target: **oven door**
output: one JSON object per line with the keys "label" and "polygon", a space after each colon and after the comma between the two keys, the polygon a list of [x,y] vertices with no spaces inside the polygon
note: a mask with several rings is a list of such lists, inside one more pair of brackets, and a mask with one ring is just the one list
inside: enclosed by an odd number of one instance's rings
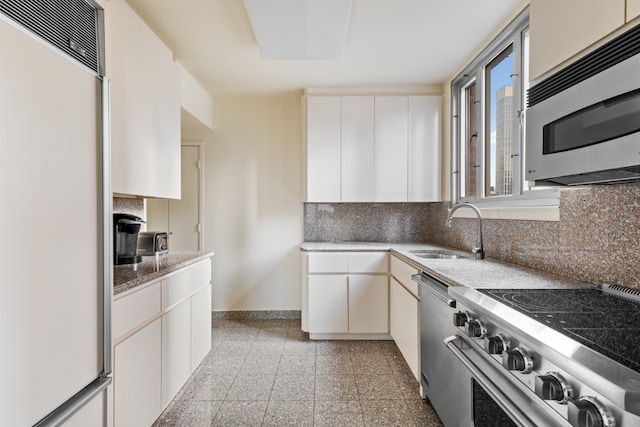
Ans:
{"label": "oven door", "polygon": [[511,376],[495,359],[466,342],[461,335],[453,335],[443,340],[450,353],[450,357],[456,358],[463,366],[464,386],[462,393],[468,395],[470,399],[463,396],[461,401],[471,401],[470,405],[466,408],[461,408],[461,426],[488,427],[524,427],[553,426],[569,426],[566,422],[549,410],[548,405]]}

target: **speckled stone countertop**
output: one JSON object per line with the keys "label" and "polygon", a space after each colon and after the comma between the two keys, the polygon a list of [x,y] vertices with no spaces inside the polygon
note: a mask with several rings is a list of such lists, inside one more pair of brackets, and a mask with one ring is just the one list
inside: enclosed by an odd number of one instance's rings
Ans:
{"label": "speckled stone countertop", "polygon": [[[418,269],[427,273],[449,286],[463,286],[477,288],[517,289],[526,288],[562,288],[591,287],[591,284],[525,267],[489,258],[481,260],[476,260],[475,255],[461,250],[431,244],[411,243],[343,242],[336,243],[328,242],[305,242],[300,246],[301,251],[314,252],[363,251],[389,251]],[[417,249],[440,249],[467,256],[469,258],[447,259],[419,258],[410,251]]]}
{"label": "speckled stone countertop", "polygon": [[214,256],[214,252],[172,252],[158,257],[143,257],[143,261],[136,265],[116,265],[113,269],[113,292],[114,296],[153,280],[195,263]]}

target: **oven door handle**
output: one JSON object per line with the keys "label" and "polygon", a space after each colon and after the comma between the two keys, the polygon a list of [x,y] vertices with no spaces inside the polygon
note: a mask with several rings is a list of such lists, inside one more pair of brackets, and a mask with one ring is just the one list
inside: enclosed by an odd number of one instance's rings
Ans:
{"label": "oven door handle", "polygon": [[512,404],[503,394],[490,380],[485,374],[481,372],[471,360],[455,345],[454,341],[462,338],[458,335],[453,335],[444,339],[444,343],[447,347],[471,373],[476,380],[484,389],[509,416],[521,426],[536,427],[525,414]]}
{"label": "oven door handle", "polygon": [[443,289],[444,295],[433,287],[437,286],[423,279],[421,274],[411,275],[411,279],[418,283],[425,290],[438,299],[445,303],[450,307],[455,308],[456,306],[456,301],[445,296],[447,291],[446,290],[446,285],[433,281],[438,285],[440,285]]}

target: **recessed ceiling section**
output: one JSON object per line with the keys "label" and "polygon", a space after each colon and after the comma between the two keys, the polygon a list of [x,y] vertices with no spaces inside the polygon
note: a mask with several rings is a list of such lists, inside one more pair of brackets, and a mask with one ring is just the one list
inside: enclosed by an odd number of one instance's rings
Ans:
{"label": "recessed ceiling section", "polygon": [[343,57],[349,25],[352,7],[352,0],[243,0],[262,56],[266,59],[296,59],[319,60],[337,60]]}

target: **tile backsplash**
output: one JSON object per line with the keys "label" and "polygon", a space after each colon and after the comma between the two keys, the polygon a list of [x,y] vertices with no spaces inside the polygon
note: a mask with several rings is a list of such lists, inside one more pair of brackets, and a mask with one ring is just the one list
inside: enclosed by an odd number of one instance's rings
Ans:
{"label": "tile backsplash", "polygon": [[[483,232],[485,251],[489,257],[593,283],[613,283],[640,288],[640,183],[581,187],[560,190],[560,221],[497,220],[485,219]],[[444,227],[449,203],[368,203],[304,204],[304,241],[371,241],[394,242],[428,242],[468,250],[476,244],[476,219],[455,218],[453,228]]]}
{"label": "tile backsplash", "polygon": [[428,203],[304,203],[304,240],[319,242],[370,241],[391,242],[423,242],[429,240],[429,219],[432,206]]}
{"label": "tile backsplash", "polygon": [[134,198],[117,197],[113,197],[113,213],[125,213],[135,215],[139,217],[144,218],[144,199]]}

